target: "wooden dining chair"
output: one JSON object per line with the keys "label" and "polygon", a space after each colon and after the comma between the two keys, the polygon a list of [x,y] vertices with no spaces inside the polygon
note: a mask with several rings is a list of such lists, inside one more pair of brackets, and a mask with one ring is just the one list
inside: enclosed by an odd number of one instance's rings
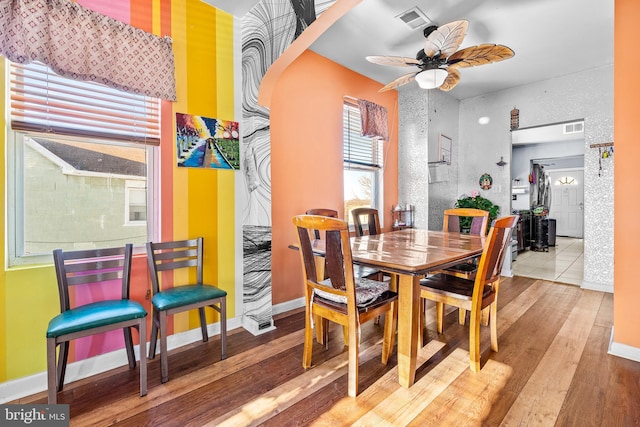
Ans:
{"label": "wooden dining chair", "polygon": [[[129,299],[132,247],[130,243],[123,247],[72,251],[54,250],[53,255],[60,300],[60,313],[49,322],[46,334],[47,340],[47,362],[48,404],[57,403],[57,392],[63,390],[70,341],[76,339],[112,330],[122,329],[124,333],[124,341],[130,369],[135,369],[136,363],[131,328],[138,329],[140,345],[140,396],[147,395],[146,326],[147,311],[138,303]],[[86,304],[75,304],[69,288],[80,285],[86,290],[90,288],[96,290],[92,295],[105,297]],[[60,345],[58,357],[56,363],[56,349]]]}
{"label": "wooden dining chair", "polygon": [[[313,333],[312,316],[319,316],[325,336],[323,342],[328,349],[328,321],[342,325],[348,337],[348,396],[355,397],[358,393],[358,369],[360,325],[381,315],[385,315],[382,355],[382,363],[386,364],[394,344],[396,323],[394,306],[397,300],[397,293],[390,291],[388,283],[362,278],[358,279],[354,277],[349,231],[347,221],[322,216],[300,215],[292,218],[298,239],[305,291],[305,334],[302,364],[305,369],[311,367],[313,342]],[[317,272],[309,230],[322,230],[326,234],[327,279]]]}
{"label": "wooden dining chair", "polygon": [[[308,209],[306,212],[307,215],[314,215],[325,216],[333,218],[338,218],[338,213],[336,210],[325,208],[314,208],[312,209]],[[314,235],[316,240],[321,238],[319,230],[313,230]]]}
{"label": "wooden dining chair", "polygon": [[[471,221],[468,234],[485,236],[487,232],[489,216],[489,212],[484,210],[471,208],[454,208],[444,210],[443,231],[456,232],[461,232],[461,218],[470,218]],[[474,280],[477,269],[479,256],[471,260],[454,265],[443,270],[435,271],[432,273],[440,273],[453,275],[461,278]],[[466,320],[466,310],[459,308],[459,324],[464,325]],[[484,316],[485,321],[488,321],[488,314]]]}
{"label": "wooden dining chair", "polygon": [[[161,382],[165,383],[168,379],[167,338],[167,316],[198,308],[203,342],[208,342],[207,324],[205,314],[205,307],[209,307],[219,313],[221,359],[226,359],[226,300],[227,292],[216,286],[203,283],[203,262],[204,254],[202,236],[195,239],[163,242],[147,242],[147,257],[152,283],[153,322],[149,350],[149,358],[154,359],[156,351],[156,344],[159,331],[160,339]],[[161,272],[182,270],[192,275],[195,269],[195,280],[180,284],[174,283],[172,287],[162,286]]]}
{"label": "wooden dining chair", "polygon": [[379,218],[378,210],[374,208],[365,207],[353,209],[351,212],[354,224],[354,229],[356,237],[360,237],[366,234],[371,235],[376,235],[381,233],[381,228]]}
{"label": "wooden dining chair", "polygon": [[486,307],[490,307],[491,350],[498,352],[497,331],[497,298],[499,289],[500,275],[505,253],[510,249],[512,230],[516,225],[518,218],[517,214],[495,220],[490,230],[478,264],[478,269],[473,281],[451,275],[439,273],[428,277],[420,281],[420,298],[436,302],[436,321],[438,334],[443,332],[444,316],[444,304],[450,305],[470,311],[469,339],[470,359],[470,369],[475,372],[480,371],[480,333],[481,311]]}

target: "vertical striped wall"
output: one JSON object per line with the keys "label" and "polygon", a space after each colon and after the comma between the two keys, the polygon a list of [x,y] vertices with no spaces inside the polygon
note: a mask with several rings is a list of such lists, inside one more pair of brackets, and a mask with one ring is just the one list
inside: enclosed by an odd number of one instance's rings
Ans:
{"label": "vertical striped wall", "polygon": [[[175,54],[178,102],[163,101],[160,169],[161,239],[165,240],[201,236],[205,238],[205,280],[217,284],[228,292],[228,317],[236,316],[235,297],[234,200],[235,172],[181,168],[175,167],[175,112],[239,121],[240,117],[234,117],[233,17],[198,0],[78,0],[82,5],[159,35],[171,34]],[[0,383],[46,371],[46,354],[45,332],[49,319],[59,313],[57,285],[52,265],[5,269],[0,278]],[[122,333],[90,339],[71,347],[70,361],[103,353],[122,346]],[[145,257],[134,259],[134,276],[132,293],[150,311],[150,304],[143,297],[149,287]],[[179,332],[197,327],[197,316],[176,315],[171,330]],[[2,172],[0,180],[4,181],[5,163],[0,161]],[[0,57],[0,67],[4,69],[5,61]],[[209,314],[209,321],[216,321],[215,315]],[[6,145],[3,132],[0,141]],[[5,117],[3,104],[1,119]],[[4,209],[0,213],[4,223]],[[0,252],[4,256],[4,244]],[[7,237],[2,229],[3,240]]]}

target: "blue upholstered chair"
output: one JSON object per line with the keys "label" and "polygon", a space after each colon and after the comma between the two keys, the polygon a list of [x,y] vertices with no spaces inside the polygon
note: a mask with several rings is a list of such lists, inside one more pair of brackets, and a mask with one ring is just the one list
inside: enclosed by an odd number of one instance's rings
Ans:
{"label": "blue upholstered chair", "polygon": [[[199,312],[203,342],[208,342],[207,326],[204,308],[208,306],[218,312],[220,317],[221,359],[226,359],[226,291],[214,286],[203,283],[203,237],[196,239],[155,243],[147,242],[147,258],[151,275],[153,295],[152,299],[153,309],[153,318],[151,338],[149,349],[149,358],[155,358],[158,331],[160,335],[161,376],[162,383],[168,381],[167,336],[167,316],[197,308]],[[179,269],[196,269],[196,281],[185,284],[174,284],[174,287],[161,287],[161,272]]]}
{"label": "blue upholstered chair", "polygon": [[[126,349],[130,368],[135,368],[136,364],[131,331],[132,326],[138,330],[140,339],[140,396],[145,396],[147,392],[146,335],[146,311],[139,303],[129,300],[129,290],[131,266],[132,244],[118,248],[66,251],[59,249],[53,251],[54,261],[59,291],[61,313],[50,321],[46,332],[47,344],[48,398],[49,405],[57,402],[57,392],[63,389],[70,340],[121,328],[123,329]],[[83,305],[70,306],[69,287],[77,285],[94,286],[118,286],[121,291],[121,298],[102,300]],[[56,363],[56,346],[60,346],[59,356]]]}

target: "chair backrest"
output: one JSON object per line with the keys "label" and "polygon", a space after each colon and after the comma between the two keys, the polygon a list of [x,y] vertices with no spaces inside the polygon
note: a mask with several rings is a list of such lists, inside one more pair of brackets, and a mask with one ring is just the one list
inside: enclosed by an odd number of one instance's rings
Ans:
{"label": "chair backrest", "polygon": [[[338,213],[336,210],[324,208],[316,208],[314,209],[310,209],[306,211],[307,216],[308,215],[316,215],[329,217],[334,218],[338,218]],[[320,239],[320,234],[319,230],[313,230],[314,234],[315,239]]]}
{"label": "chair backrest", "polygon": [[480,293],[484,285],[492,283],[499,279],[503,264],[505,252],[510,251],[512,231],[516,225],[518,220],[518,215],[512,215],[496,219],[492,225],[486,240],[481,257],[478,263],[478,269],[476,274],[474,295],[477,289]]}
{"label": "chair backrest", "polygon": [[132,251],[133,245],[127,243],[124,247],[70,251],[59,249],[53,250],[53,256],[59,292],[61,313],[70,309],[69,287],[79,285],[120,286],[122,299],[128,299],[130,282]]}
{"label": "chair backrest", "polygon": [[192,284],[203,284],[203,238],[199,237],[194,239],[163,242],[147,242],[147,257],[149,269],[151,274],[152,290],[154,295],[162,290],[160,282],[160,273],[164,271],[195,267],[196,271],[196,283],[190,282]]}
{"label": "chair backrest", "polygon": [[[378,210],[373,208],[356,208],[351,211],[354,224],[355,235],[359,237],[367,234],[372,235],[376,235],[381,233]],[[366,218],[366,225],[367,223],[366,233],[363,227],[365,223],[364,218]]]}
{"label": "chair backrest", "polygon": [[327,292],[327,286],[319,284],[325,277],[318,277],[309,230],[316,230],[324,231],[326,236],[326,249],[325,253],[326,263],[326,275],[330,280],[333,287],[332,293],[346,296],[347,300],[348,310],[356,310],[355,287],[348,223],[341,219],[312,215],[298,215],[293,218],[293,223],[296,229],[299,245],[305,285],[305,293],[310,292],[314,287]]}
{"label": "chair backrest", "polygon": [[456,208],[452,209],[446,209],[444,212],[443,231],[449,231],[460,232],[461,228],[460,219],[466,217],[472,217],[469,234],[476,235],[481,235],[483,236],[487,234],[489,216],[489,212],[484,210],[471,208]]}

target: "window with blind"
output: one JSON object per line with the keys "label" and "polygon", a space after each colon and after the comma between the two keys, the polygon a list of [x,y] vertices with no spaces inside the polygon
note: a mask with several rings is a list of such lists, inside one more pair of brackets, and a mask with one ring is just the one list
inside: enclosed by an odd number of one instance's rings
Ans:
{"label": "window with blind", "polygon": [[362,136],[360,111],[355,103],[343,102],[343,146],[344,168],[344,206],[345,218],[352,224],[351,210],[361,207],[372,207],[378,209],[382,221],[383,212],[381,208],[383,161],[382,150],[383,142],[379,139]]}
{"label": "window with blind", "polygon": [[57,75],[42,64],[33,63],[24,65],[10,63],[6,80],[9,97],[8,177],[10,248],[10,265],[43,262],[48,262],[53,249],[60,248],[68,250],[120,246],[126,243],[143,244],[154,236],[155,199],[152,186],[160,135],[160,103],[158,99],[126,93],[96,83],[69,79]]}

